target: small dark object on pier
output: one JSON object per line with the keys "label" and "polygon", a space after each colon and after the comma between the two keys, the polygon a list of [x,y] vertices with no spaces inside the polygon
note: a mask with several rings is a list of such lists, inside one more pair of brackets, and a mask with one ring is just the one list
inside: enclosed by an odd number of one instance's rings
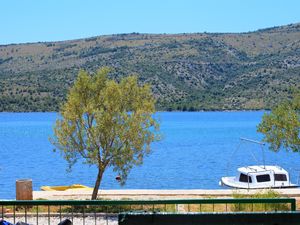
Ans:
{"label": "small dark object on pier", "polygon": [[66,219],[62,221],[57,225],[72,225],[72,222],[68,219]]}

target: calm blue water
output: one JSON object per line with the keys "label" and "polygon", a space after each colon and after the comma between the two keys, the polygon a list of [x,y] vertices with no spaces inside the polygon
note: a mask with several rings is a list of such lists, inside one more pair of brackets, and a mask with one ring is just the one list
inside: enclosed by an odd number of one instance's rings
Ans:
{"label": "calm blue water", "polygon": [[[125,186],[121,187],[115,179],[116,174],[109,170],[105,173],[101,188],[106,189],[196,189],[219,188],[218,183],[221,176],[235,173],[235,168],[244,165],[257,164],[254,157],[262,162],[262,155],[259,146],[252,144],[244,144],[237,150],[240,136],[260,140],[261,136],[256,131],[256,126],[260,122],[263,112],[254,112],[166,112],[158,113],[161,123],[161,130],[164,137],[162,141],[152,145],[153,153],[145,159],[144,164],[132,170]],[[49,142],[49,138],[52,134],[52,129],[57,113],[0,113],[0,157],[1,161],[0,168],[0,199],[15,199],[15,180],[23,178],[32,178],[34,190],[38,190],[41,185],[67,185],[77,183],[93,186],[96,178],[96,171],[94,167],[78,164],[74,167],[71,173],[66,172],[67,165],[58,152],[54,153],[53,148]],[[300,169],[300,155],[296,153],[288,153],[284,152],[274,153],[266,149],[266,162],[280,165],[292,172],[293,180],[296,181],[297,175],[293,169]]]}

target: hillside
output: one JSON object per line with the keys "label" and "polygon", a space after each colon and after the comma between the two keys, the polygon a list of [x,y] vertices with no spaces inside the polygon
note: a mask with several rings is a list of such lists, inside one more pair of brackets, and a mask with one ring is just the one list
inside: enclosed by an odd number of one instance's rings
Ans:
{"label": "hillside", "polygon": [[140,82],[147,82],[152,84],[153,92],[157,100],[157,106],[159,110],[221,110],[264,109],[272,107],[282,99],[287,97],[290,93],[290,87],[299,88],[300,84],[300,23],[285,26],[270,28],[247,33],[234,34],[204,33],[170,35],[166,34],[141,34],[137,33],[101,36],[84,39],[58,42],[33,43],[5,45],[0,46],[0,111],[57,111],[60,104],[65,98],[68,89],[76,77],[78,70],[82,68],[92,72],[102,66],[108,66],[114,69],[110,76],[116,79],[132,73],[139,75]]}

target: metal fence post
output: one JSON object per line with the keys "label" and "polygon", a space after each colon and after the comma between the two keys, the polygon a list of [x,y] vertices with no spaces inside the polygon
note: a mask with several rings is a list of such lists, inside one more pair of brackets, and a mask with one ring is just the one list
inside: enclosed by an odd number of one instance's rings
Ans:
{"label": "metal fence post", "polygon": [[291,204],[291,211],[296,211],[296,199],[295,198],[290,200],[292,201]]}

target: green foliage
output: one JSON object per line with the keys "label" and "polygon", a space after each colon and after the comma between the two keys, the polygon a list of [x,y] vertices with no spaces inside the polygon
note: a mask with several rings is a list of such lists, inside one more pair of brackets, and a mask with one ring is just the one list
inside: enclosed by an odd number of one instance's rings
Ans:
{"label": "green foliage", "polygon": [[270,143],[270,148],[274,151],[279,151],[280,148],[285,148],[288,150],[290,149],[295,152],[300,152],[300,92],[294,94],[294,97],[290,100],[285,101],[280,104],[269,113],[264,115],[261,122],[258,126],[258,132],[264,133],[264,141]]}
{"label": "green foliage", "polygon": [[[256,203],[254,204],[233,204],[232,211],[277,211],[275,210],[281,211],[285,211],[289,210],[289,208],[288,204],[280,203]],[[262,198],[281,198],[280,193],[270,189],[271,190],[259,191],[251,195],[246,194],[248,195],[237,193],[239,192],[233,193],[233,198],[251,198],[255,199]]]}
{"label": "green foliage", "polygon": [[78,77],[68,94],[66,103],[62,106],[61,113],[62,118],[57,120],[54,130],[55,137],[51,142],[59,149],[71,168],[78,159],[83,158],[84,162],[91,165],[96,165],[98,169],[98,174],[92,198],[95,199],[103,174],[107,167],[110,167],[121,176],[121,185],[125,182],[129,172],[134,165],[139,165],[143,162],[143,158],[150,153],[150,144],[159,139],[158,131],[159,125],[152,116],[155,111],[154,102],[149,85],[138,86],[136,75],[123,78],[118,84],[116,81],[108,79],[109,68],[102,68],[96,72],[93,76],[82,70],[79,72]]}

